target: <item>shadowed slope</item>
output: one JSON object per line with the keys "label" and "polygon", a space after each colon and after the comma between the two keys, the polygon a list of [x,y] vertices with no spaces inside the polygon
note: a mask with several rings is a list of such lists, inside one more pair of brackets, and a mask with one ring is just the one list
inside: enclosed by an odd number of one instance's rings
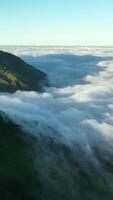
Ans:
{"label": "shadowed slope", "polygon": [[[2,112],[0,115],[0,198],[6,200],[22,200],[20,199],[29,200],[60,200],[64,199],[69,200],[81,200],[84,194],[84,199],[86,200],[90,199],[94,200],[98,199],[103,200],[107,199],[112,200],[113,196],[111,189],[105,176],[108,172],[111,167],[111,179],[112,177],[112,162],[106,162],[106,159],[100,159],[105,172],[105,174],[97,169],[90,159],[85,159],[87,154],[77,144],[75,150],[68,147],[62,144],[56,143],[53,139],[49,138],[35,138],[25,133],[16,125],[8,119]],[[95,147],[94,151],[99,160],[100,150]]]}

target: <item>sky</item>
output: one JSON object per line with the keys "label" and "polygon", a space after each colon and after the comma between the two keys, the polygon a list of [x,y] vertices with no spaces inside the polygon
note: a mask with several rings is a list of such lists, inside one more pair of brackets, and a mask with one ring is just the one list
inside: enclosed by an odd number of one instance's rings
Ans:
{"label": "sky", "polygon": [[83,46],[113,46],[113,0],[18,0],[0,0],[0,45],[41,45],[43,46],[48,45]]}

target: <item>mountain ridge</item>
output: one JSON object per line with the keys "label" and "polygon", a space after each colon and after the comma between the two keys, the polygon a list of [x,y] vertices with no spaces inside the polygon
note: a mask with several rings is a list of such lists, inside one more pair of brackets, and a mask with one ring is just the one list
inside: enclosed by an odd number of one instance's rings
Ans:
{"label": "mountain ridge", "polygon": [[43,91],[43,87],[47,84],[47,75],[43,72],[28,64],[18,57],[12,54],[2,51],[0,51],[0,92],[14,92],[17,90],[31,91],[31,90],[35,91],[39,91],[39,92]]}

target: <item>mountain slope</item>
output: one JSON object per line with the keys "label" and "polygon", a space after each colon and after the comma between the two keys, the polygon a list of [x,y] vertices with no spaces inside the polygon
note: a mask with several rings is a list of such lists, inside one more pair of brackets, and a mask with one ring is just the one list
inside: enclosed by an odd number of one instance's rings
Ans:
{"label": "mountain slope", "polygon": [[[112,184],[113,170],[112,159],[112,155],[109,159],[105,155],[102,159],[99,149],[94,146],[93,149],[102,165],[102,173],[91,161],[90,163],[91,159],[86,156],[84,150],[77,144],[75,149],[69,147],[64,144],[58,143],[51,138],[45,137],[33,137],[33,135],[27,134],[27,130],[21,129],[20,127],[10,120],[8,116],[4,113],[0,112],[0,199],[3,200],[64,200],[62,199],[69,200],[81,200],[84,194],[84,200],[105,200],[107,199],[112,200],[113,196],[112,185],[109,186],[109,182]],[[105,179],[107,174],[109,174],[109,179]],[[37,135],[40,135],[39,130],[37,130]]]}
{"label": "mountain slope", "polygon": [[47,78],[46,74],[36,69],[32,66],[26,63],[22,60],[16,56],[13,55],[2,51],[0,51],[0,92],[13,92],[17,90],[27,90],[42,91],[43,86],[47,83]]}
{"label": "mountain slope", "polygon": [[35,171],[33,168],[32,159],[30,155],[32,155],[31,153],[32,139],[28,139],[27,135],[26,138],[24,134],[19,128],[19,127],[9,120],[5,114],[0,112],[0,158],[1,156],[0,163],[0,198],[6,200],[18,200],[22,199],[27,200],[33,199],[33,200],[37,199],[35,196],[35,185],[36,185],[40,184],[34,179],[35,175]]}

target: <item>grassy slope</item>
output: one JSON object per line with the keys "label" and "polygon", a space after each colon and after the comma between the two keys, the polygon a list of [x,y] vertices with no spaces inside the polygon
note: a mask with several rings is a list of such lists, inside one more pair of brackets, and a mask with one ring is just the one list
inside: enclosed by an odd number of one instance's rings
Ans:
{"label": "grassy slope", "polygon": [[6,91],[10,92],[18,90],[18,89],[23,90],[32,90],[41,91],[42,89],[43,83],[44,85],[46,81],[47,83],[47,78],[45,73],[41,72],[41,71],[36,69],[32,66],[24,62],[24,61],[17,57],[11,54],[0,51],[0,91]]}

